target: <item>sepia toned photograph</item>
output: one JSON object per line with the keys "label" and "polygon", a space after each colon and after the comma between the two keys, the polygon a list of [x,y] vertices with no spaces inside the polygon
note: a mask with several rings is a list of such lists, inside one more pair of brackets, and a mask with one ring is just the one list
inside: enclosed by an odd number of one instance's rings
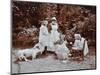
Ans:
{"label": "sepia toned photograph", "polygon": [[96,68],[96,6],[90,5],[86,5],[68,4],[52,3],[28,1],[24,1],[12,0],[11,3],[11,41],[12,39],[11,48],[11,73],[14,74],[26,74],[35,73],[54,72],[70,71],[89,70],[95,70]]}

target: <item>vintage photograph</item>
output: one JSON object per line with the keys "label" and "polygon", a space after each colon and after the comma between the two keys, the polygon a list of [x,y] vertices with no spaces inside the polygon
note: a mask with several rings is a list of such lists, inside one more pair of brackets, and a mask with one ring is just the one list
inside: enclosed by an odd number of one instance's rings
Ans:
{"label": "vintage photograph", "polygon": [[12,41],[11,55],[11,70],[12,74],[21,74],[34,73],[51,72],[66,71],[91,70],[95,70],[96,68],[96,6],[91,5],[87,5],[67,4],[53,3],[26,1],[24,1],[12,0],[11,5],[11,19],[12,23],[11,28],[11,37]]}

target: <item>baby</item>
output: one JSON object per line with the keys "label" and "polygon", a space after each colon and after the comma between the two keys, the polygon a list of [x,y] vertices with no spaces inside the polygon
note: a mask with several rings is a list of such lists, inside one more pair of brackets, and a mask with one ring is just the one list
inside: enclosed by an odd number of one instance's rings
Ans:
{"label": "baby", "polygon": [[55,45],[55,53],[56,53],[58,58],[61,59],[67,59],[68,58],[69,50],[66,45],[67,43],[67,41],[64,41],[63,43],[59,45],[60,44]]}

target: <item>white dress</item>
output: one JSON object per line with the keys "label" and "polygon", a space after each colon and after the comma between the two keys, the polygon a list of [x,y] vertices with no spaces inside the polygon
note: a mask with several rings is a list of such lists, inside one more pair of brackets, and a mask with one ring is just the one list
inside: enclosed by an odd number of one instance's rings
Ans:
{"label": "white dress", "polygon": [[53,26],[51,22],[51,29],[52,27],[51,33],[49,33],[48,40],[49,38],[48,47],[48,51],[56,51],[52,48],[54,47],[54,43],[58,41],[60,39],[59,35],[60,37],[60,33],[58,33],[57,28],[58,30],[58,26],[56,22],[55,25],[54,24]]}
{"label": "white dress", "polygon": [[84,47],[84,51],[83,52],[85,57],[89,52],[89,50],[87,42],[85,39],[85,38],[82,37],[81,40],[81,42]]}
{"label": "white dress", "polygon": [[39,43],[41,43],[44,47],[47,46],[48,46],[48,41],[49,43],[48,39],[48,35],[49,35],[47,26],[41,25],[39,35]]}
{"label": "white dress", "polygon": [[59,39],[60,41],[60,34],[57,30],[58,28],[58,24],[56,22],[55,25],[54,24],[53,26],[51,22],[51,29],[52,28],[50,36],[50,41],[52,41],[54,43],[58,41]]}
{"label": "white dress", "polygon": [[72,49],[77,50],[83,50],[84,57],[85,56],[88,54],[89,50],[87,42],[85,39],[86,38],[81,38],[81,40],[75,40],[74,47],[72,47]]}
{"label": "white dress", "polygon": [[54,51],[53,46],[54,48],[54,43],[53,43],[51,38],[51,34],[49,32],[48,39],[48,43],[47,50],[50,51]]}
{"label": "white dress", "polygon": [[65,40],[60,46],[59,44],[55,46],[55,53],[56,53],[58,58],[64,59],[68,58],[68,55],[70,51],[69,50],[67,46],[66,45],[67,42]]}

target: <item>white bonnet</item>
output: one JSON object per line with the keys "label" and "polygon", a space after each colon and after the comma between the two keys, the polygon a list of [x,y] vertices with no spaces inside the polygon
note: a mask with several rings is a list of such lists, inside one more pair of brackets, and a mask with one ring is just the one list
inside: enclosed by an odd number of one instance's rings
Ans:
{"label": "white bonnet", "polygon": [[56,21],[57,20],[56,17],[52,17],[51,20],[55,20]]}
{"label": "white bonnet", "polygon": [[75,39],[81,39],[81,35],[79,34],[74,34]]}

